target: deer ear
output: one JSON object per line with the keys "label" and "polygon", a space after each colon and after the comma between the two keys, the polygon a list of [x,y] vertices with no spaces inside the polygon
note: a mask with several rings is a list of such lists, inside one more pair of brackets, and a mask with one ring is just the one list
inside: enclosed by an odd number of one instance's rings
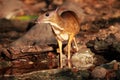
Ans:
{"label": "deer ear", "polygon": [[55,11],[57,13],[59,9],[59,7],[57,7]]}

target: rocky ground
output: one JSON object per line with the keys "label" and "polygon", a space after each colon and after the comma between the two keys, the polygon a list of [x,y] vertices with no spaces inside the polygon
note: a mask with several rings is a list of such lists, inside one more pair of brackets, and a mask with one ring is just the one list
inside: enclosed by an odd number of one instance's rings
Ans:
{"label": "rocky ground", "polygon": [[[57,0],[59,1],[53,0],[11,0],[9,3],[9,0],[3,0],[5,1],[0,0],[0,41],[0,79],[3,80],[69,80],[67,79],[74,80],[120,80],[120,46],[120,36],[119,38],[120,32],[120,6],[119,8],[120,1],[118,0],[101,0],[103,1],[94,0],[88,1],[90,0]],[[43,13],[47,11],[53,10],[58,6],[60,7],[59,11],[59,15],[60,14],[66,11],[71,11],[75,12],[79,19],[81,29],[78,35],[76,35],[78,46],[79,44],[79,51],[77,52],[76,53],[74,49],[71,50],[72,56],[71,60],[72,68],[68,70],[66,58],[64,58],[64,69],[58,69],[59,63],[57,49],[58,48],[56,40],[53,34],[49,24],[36,24],[35,21],[38,16]],[[64,53],[66,53],[66,43],[63,44],[64,48]],[[16,3],[16,5],[13,4]]]}

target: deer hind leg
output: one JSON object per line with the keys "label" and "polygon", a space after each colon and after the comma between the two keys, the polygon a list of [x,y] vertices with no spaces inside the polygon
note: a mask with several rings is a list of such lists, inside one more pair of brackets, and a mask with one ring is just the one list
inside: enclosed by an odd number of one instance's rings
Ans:
{"label": "deer hind leg", "polygon": [[75,45],[76,51],[78,51],[79,50],[76,39],[74,36],[73,40]]}
{"label": "deer hind leg", "polygon": [[70,61],[71,55],[70,50],[71,52],[71,44],[73,40],[74,36],[75,35],[71,35],[69,36],[68,45],[68,58],[67,56],[68,62],[68,67],[71,68],[71,62]]}

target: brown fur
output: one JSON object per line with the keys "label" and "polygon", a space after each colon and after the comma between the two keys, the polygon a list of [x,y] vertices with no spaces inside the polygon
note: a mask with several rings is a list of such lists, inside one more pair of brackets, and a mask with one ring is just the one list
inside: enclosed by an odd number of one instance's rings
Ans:
{"label": "brown fur", "polygon": [[[69,61],[71,56],[70,52],[72,40],[73,41],[75,42],[75,45],[78,51],[78,49],[77,44],[75,40],[75,35],[79,32],[80,28],[78,20],[76,15],[74,15],[76,14],[70,11],[63,12],[61,15],[58,15],[57,11],[52,11],[54,12],[50,12],[43,15],[38,18],[38,24],[39,22],[42,23],[50,23],[52,26],[53,31],[58,42],[59,47],[60,51],[60,65],[61,69],[63,67],[62,62],[62,41],[67,40],[68,40],[68,59]],[[71,66],[68,62],[68,67],[70,68]]]}

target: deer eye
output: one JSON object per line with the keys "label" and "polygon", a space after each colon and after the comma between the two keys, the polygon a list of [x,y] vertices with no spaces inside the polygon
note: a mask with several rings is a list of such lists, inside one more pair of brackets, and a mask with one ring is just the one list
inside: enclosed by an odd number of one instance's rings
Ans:
{"label": "deer eye", "polygon": [[49,15],[49,13],[47,13],[44,15],[48,17]]}

